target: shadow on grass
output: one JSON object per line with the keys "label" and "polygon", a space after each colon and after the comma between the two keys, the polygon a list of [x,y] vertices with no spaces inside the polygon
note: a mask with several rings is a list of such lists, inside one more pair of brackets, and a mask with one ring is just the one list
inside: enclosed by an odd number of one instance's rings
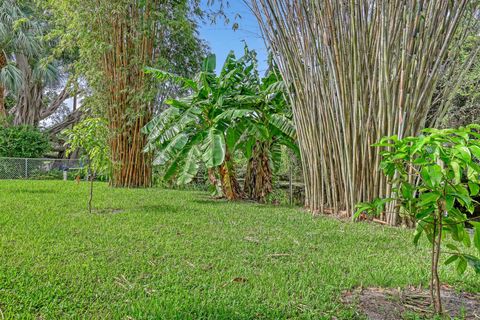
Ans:
{"label": "shadow on grass", "polygon": [[213,205],[211,204],[218,205],[224,205],[230,203],[230,202],[225,199],[216,199],[207,197],[203,197],[201,198],[200,198],[192,200],[190,201],[193,203],[204,205]]}
{"label": "shadow on grass", "polygon": [[207,196],[196,199],[190,201],[193,203],[204,205],[215,205],[219,206],[233,204],[248,205],[253,208],[264,209],[272,210],[281,208],[286,209],[299,209],[299,206],[283,205],[277,205],[268,203],[266,204],[261,203],[251,200],[243,200],[229,201],[223,198],[219,199],[212,198]]}
{"label": "shadow on grass", "polygon": [[143,212],[154,213],[159,213],[163,214],[166,213],[171,214],[178,213],[180,212],[180,208],[176,206],[167,205],[163,204],[162,205],[158,204],[160,205],[148,205],[136,206],[131,208],[130,207],[128,211],[136,211],[138,210]]}
{"label": "shadow on grass", "polygon": [[49,189],[15,189],[17,190],[13,190],[12,189],[13,193],[17,193],[34,194],[51,194],[55,193],[55,190]]}

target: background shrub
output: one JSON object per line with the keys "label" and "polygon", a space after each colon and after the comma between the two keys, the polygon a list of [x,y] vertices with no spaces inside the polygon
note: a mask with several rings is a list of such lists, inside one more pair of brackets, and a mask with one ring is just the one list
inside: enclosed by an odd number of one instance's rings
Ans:
{"label": "background shrub", "polygon": [[50,148],[49,140],[46,134],[35,128],[28,126],[15,126],[13,127],[4,127],[0,128],[0,157],[10,157],[33,158],[43,157],[47,151],[48,152]]}

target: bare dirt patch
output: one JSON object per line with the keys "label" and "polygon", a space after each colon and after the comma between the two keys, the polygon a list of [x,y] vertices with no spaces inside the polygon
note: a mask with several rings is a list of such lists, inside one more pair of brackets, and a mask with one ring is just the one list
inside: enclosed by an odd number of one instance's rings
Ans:
{"label": "bare dirt patch", "polygon": [[[375,320],[400,319],[410,318],[414,314],[421,316],[423,318],[428,319],[432,317],[432,310],[430,304],[430,295],[429,291],[421,288],[410,287],[402,289],[370,288],[358,288],[344,293],[342,299],[345,304],[356,304],[358,308],[368,319]],[[465,319],[469,320],[480,319],[480,294],[458,292],[448,286],[442,286],[442,299],[445,316],[452,318]]]}

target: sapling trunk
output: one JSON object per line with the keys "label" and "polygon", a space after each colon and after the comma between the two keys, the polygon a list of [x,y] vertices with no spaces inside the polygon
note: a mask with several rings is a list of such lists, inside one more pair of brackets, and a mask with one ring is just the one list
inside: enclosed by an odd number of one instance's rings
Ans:
{"label": "sapling trunk", "polygon": [[434,308],[435,313],[439,315],[443,312],[441,297],[441,286],[439,277],[438,272],[438,267],[441,250],[442,230],[442,222],[443,218],[444,206],[443,201],[438,201],[438,211],[437,215],[434,219],[434,230],[432,247],[431,286],[431,297]]}
{"label": "sapling trunk", "polygon": [[[93,188],[95,176],[95,172],[93,172],[90,177],[90,191],[88,204],[88,208],[90,215],[92,212],[92,208],[93,192]],[[90,170],[89,170],[90,172],[92,171]]]}

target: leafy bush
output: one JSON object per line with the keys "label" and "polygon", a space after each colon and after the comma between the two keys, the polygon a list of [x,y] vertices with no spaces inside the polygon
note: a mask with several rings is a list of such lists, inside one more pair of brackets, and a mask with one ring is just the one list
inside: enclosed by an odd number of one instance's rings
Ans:
{"label": "leafy bush", "polygon": [[18,126],[14,127],[0,127],[0,157],[36,158],[41,157],[50,150],[50,144],[47,135],[35,128],[28,126]]}

